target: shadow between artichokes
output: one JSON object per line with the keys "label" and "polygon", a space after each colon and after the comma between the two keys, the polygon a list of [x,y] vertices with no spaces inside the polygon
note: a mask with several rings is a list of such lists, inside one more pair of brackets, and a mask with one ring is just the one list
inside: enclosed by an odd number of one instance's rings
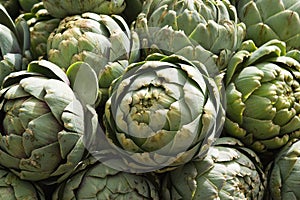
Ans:
{"label": "shadow between artichokes", "polygon": [[30,12],[34,5],[42,1],[40,0],[18,0],[21,8],[22,8],[23,11],[21,12]]}
{"label": "shadow between artichokes", "polygon": [[20,7],[19,0],[0,0],[0,5],[1,3],[6,10],[7,10],[10,15],[10,16],[13,20],[19,16],[20,14]]}
{"label": "shadow between artichokes", "polygon": [[83,1],[79,0],[70,0],[66,1],[54,0],[43,0],[42,2],[44,3],[45,7],[52,16],[59,18],[64,18],[68,16],[79,14],[86,12],[93,12],[99,14],[109,14],[107,15],[116,14],[120,14],[125,9],[126,5],[126,3],[122,0],[87,0]]}
{"label": "shadow between artichokes", "polygon": [[[160,54],[153,54],[144,61],[130,64],[125,70],[122,76],[115,80],[110,88],[109,98],[106,103],[103,118],[100,113],[99,120],[93,112],[88,110],[85,119],[86,130],[90,130],[85,136],[85,145],[90,153],[106,165],[117,170],[137,173],[154,171],[161,172],[173,169],[195,158],[204,156],[214,139],[220,135],[225,115],[222,91],[214,79],[209,76],[204,65],[198,62],[193,63],[180,56],[175,55],[167,56]],[[101,123],[96,125],[97,120]]]}

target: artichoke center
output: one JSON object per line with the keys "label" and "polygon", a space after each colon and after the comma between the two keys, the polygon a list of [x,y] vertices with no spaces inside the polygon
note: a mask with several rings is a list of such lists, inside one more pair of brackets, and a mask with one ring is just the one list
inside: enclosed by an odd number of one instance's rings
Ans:
{"label": "artichoke center", "polygon": [[141,88],[141,89],[137,91],[132,95],[132,99],[130,115],[133,121],[139,122],[138,123],[138,124],[142,123],[149,124],[151,113],[158,111],[156,110],[164,109],[168,109],[172,101],[172,99],[167,100],[168,98],[165,93],[164,88],[151,85],[150,86]]}

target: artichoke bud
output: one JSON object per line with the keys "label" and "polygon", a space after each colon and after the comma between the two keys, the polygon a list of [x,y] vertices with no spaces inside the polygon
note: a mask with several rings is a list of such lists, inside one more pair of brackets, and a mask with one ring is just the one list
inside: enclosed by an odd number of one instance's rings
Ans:
{"label": "artichoke bud", "polygon": [[[299,9],[299,2],[297,1],[281,0],[274,2],[271,0],[256,1],[245,0],[241,1],[235,1],[238,16],[241,22],[245,24],[247,28],[246,33],[246,39],[253,40],[256,45],[260,46],[269,41],[275,39],[277,39],[286,42],[286,50],[299,49],[300,43],[300,37],[299,30],[300,32],[299,19],[300,12]],[[270,3],[273,4],[272,8],[269,7]]]}
{"label": "artichoke bud", "polygon": [[[68,198],[85,199],[89,198],[100,199],[108,199],[112,198],[127,199],[148,199],[159,200],[158,186],[151,176],[146,174],[132,174],[120,171],[117,171],[99,162],[97,162],[87,166],[73,175],[66,181],[58,185],[53,194],[52,199],[61,200]],[[86,184],[77,184],[79,183],[88,183]],[[107,187],[102,187],[105,185]]]}
{"label": "artichoke bud", "polygon": [[[160,54],[151,54],[145,61],[129,64],[121,76],[113,81],[112,85],[109,90],[109,98],[105,104],[104,119],[105,135],[100,133],[95,135],[92,144],[88,144],[87,147],[93,155],[94,150],[100,154],[111,151],[111,153],[98,159],[104,158],[107,165],[132,172],[147,171],[155,171],[160,172],[175,168],[179,165],[188,162],[195,157],[205,155],[207,149],[215,138],[219,136],[224,120],[224,109],[222,100],[218,86],[214,80],[209,76],[204,66],[194,64],[183,57],[174,55],[172,56],[167,56]],[[113,164],[116,160],[109,158],[115,154],[119,155],[119,160],[122,164]]]}
{"label": "artichoke bud", "polygon": [[[220,57],[219,59],[214,59],[210,66],[213,75],[216,70],[223,70],[227,65],[229,59],[232,55],[240,46],[245,36],[246,28],[244,24],[238,22],[235,8],[227,1],[207,1],[203,2],[198,0],[188,1],[171,1],[165,0],[160,2],[156,1],[146,1],[144,5],[144,12],[139,15],[133,25],[142,41],[145,37],[151,44],[148,46],[156,45],[166,55],[176,54],[184,56],[190,60],[196,60],[203,63],[207,62],[206,57],[200,56],[205,51],[209,51],[213,56]],[[181,50],[188,47],[195,49],[204,49],[198,54],[192,54],[188,50]]]}
{"label": "artichoke bud", "polygon": [[85,150],[82,143],[83,125],[82,105],[71,88],[68,77],[59,67],[48,61],[42,60],[40,61],[34,61],[29,64],[27,70],[12,73],[6,77],[3,83],[3,87],[0,93],[0,113],[2,125],[0,145],[1,149],[1,155],[0,162],[4,167],[11,168],[14,173],[22,179],[32,181],[43,181],[46,183],[60,182],[70,174],[83,157]]}
{"label": "artichoke bud", "polygon": [[[259,47],[253,46],[253,42],[246,41],[242,46],[242,49],[235,54],[229,62],[225,79],[226,84],[227,110],[227,118],[229,123],[225,123],[225,131],[227,134],[238,138],[257,152],[269,153],[278,151],[281,147],[285,145],[300,128],[299,113],[299,100],[298,90],[299,80],[298,76],[300,63],[288,55],[295,55],[286,51],[286,46],[284,42],[276,40],[272,40]],[[240,134],[242,128],[246,134]],[[249,140],[250,135],[252,139]]]}
{"label": "artichoke bud", "polygon": [[264,197],[266,187],[266,176],[264,172],[259,157],[251,150],[244,147],[241,141],[228,137],[217,138],[213,146],[210,147],[206,156],[202,159],[198,158],[186,164],[181,166],[174,170],[166,173],[162,180],[161,189],[163,191],[162,196],[163,199],[227,199],[233,198],[240,199],[257,199],[262,200]]}
{"label": "artichoke bud", "polygon": [[136,61],[139,56],[138,50],[139,46],[139,41],[134,34],[129,28],[125,21],[122,17],[115,15],[107,15],[92,13],[84,13],[80,15],[70,16],[63,19],[56,30],[50,34],[47,44],[47,55],[49,60],[64,69],[67,70],[69,66],[76,62],[81,61],[88,63],[94,70],[97,75],[100,79],[102,71],[108,63],[118,62],[120,60],[127,60],[130,62]]}

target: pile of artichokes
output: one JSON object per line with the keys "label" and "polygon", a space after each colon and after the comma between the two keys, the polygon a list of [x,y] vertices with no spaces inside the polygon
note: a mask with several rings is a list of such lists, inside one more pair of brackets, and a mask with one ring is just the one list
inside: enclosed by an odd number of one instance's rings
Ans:
{"label": "pile of artichokes", "polygon": [[106,200],[118,199],[189,200],[231,200],[235,199],[256,200],[300,200],[300,110],[300,0],[98,0],[86,1],[70,0],[66,1],[48,0],[0,0],[0,199],[32,200],[85,200],[89,199]]}

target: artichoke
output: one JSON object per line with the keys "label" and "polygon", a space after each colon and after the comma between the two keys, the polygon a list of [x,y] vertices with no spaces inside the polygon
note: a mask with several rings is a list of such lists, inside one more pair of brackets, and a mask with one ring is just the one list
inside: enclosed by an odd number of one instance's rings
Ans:
{"label": "artichoke", "polygon": [[[48,61],[43,60],[39,61],[32,61],[28,66],[28,70],[12,73],[6,77],[3,83],[3,88],[0,92],[0,132],[1,136],[0,141],[0,164],[8,168],[24,180],[39,181],[49,184],[61,181],[69,175],[75,167],[84,157],[86,153],[83,143],[83,106],[71,88],[68,77],[59,67]],[[85,79],[81,78],[81,82]]]}
{"label": "artichoke", "polygon": [[281,150],[274,160],[268,167],[267,171],[269,172],[268,183],[268,199],[273,200],[286,200],[284,199],[292,200],[296,200],[300,198],[299,186],[300,186],[299,178],[300,156],[300,151],[299,153],[300,145],[300,140],[295,140],[289,143],[281,149]]}
{"label": "artichoke", "polygon": [[30,50],[32,55],[32,59],[36,60],[41,58],[45,59],[47,54],[47,42],[48,38],[53,31],[57,28],[61,20],[57,18],[52,18],[44,7],[42,2],[41,2],[34,5],[33,6],[30,12],[24,13],[19,16],[16,20],[17,21],[21,19],[27,20],[26,21],[29,27],[30,33]]}
{"label": "artichoke", "polygon": [[146,49],[145,54],[147,55],[157,51],[168,55],[173,54],[181,55],[190,60],[197,60],[210,67],[208,69],[210,73],[214,74],[226,67],[228,59],[236,49],[238,49],[244,38],[245,34],[245,25],[238,22],[236,10],[227,0],[173,0],[175,1],[165,0],[161,1],[155,0],[150,0],[145,2],[143,8],[143,12],[139,15],[134,23],[134,29],[139,35],[143,45],[142,47]]}
{"label": "artichoke", "polygon": [[[225,116],[221,92],[215,80],[209,77],[204,65],[198,62],[193,63],[180,56],[175,55],[167,56],[160,54],[153,54],[144,61],[130,64],[126,69],[122,76],[115,80],[110,89],[109,97],[105,106],[104,122],[105,134],[101,127],[86,126],[91,133],[86,132],[85,143],[88,151],[105,164],[113,168],[130,172],[145,172],[154,171],[161,172],[173,169],[197,156],[203,156],[214,139],[220,135]],[[92,120],[87,117],[86,123]]]}
{"label": "artichoke", "polygon": [[122,200],[133,199],[140,199],[159,200],[158,189],[155,183],[145,174],[138,175],[136,174],[132,174],[115,170],[101,163],[97,162],[96,164],[90,165],[84,169],[73,175],[68,179],[65,182],[61,183],[55,191],[52,197],[52,200],[56,200],[91,199],[98,200],[111,199],[109,200],[118,199]]}
{"label": "artichoke", "polygon": [[294,0],[237,0],[236,7],[238,12],[239,20],[246,24],[247,30],[246,39],[251,39],[259,46],[273,39],[277,39],[286,42],[287,50],[294,49],[299,49],[300,45],[300,1]]}
{"label": "artichoke", "polygon": [[258,152],[265,153],[265,155],[271,155],[287,143],[291,138],[299,138],[300,134],[300,89],[299,85],[300,79],[300,66],[299,59],[300,52],[296,50],[286,52],[286,47],[284,42],[276,40],[272,40],[257,48],[252,41],[245,41],[240,50],[232,58],[228,66],[225,81],[227,106],[226,115],[226,119],[224,129],[226,134],[240,139],[248,147]]}
{"label": "artichoke", "polygon": [[217,139],[214,145],[209,150],[207,156],[203,159],[197,159],[180,167],[173,171],[166,173],[165,177],[163,177],[162,186],[162,199],[167,200],[171,199],[174,200],[180,199],[184,200],[197,199],[214,200],[212,199],[229,200],[239,199],[256,200],[263,200],[266,183],[266,177],[262,169],[262,165],[258,157],[254,152],[247,148],[245,148],[241,142],[233,138],[227,137],[223,137]]}
{"label": "artichoke", "polygon": [[73,63],[77,61],[83,61],[89,64],[95,71],[98,76],[100,72],[109,62],[113,62],[121,60],[127,60],[131,62],[136,59],[138,55],[134,49],[138,49],[138,40],[133,38],[136,36],[130,31],[128,26],[123,18],[117,15],[100,15],[93,13],[83,13],[85,14],[67,17],[61,21],[57,29],[49,36],[47,46],[47,52],[48,60],[56,64],[65,70]]}
{"label": "artichoke", "polygon": [[30,44],[30,39],[29,28],[25,20],[20,20],[14,24],[14,22],[5,8],[1,3],[0,5],[0,39],[1,37],[0,44],[0,89],[4,78],[12,72],[21,70],[26,69],[27,65],[31,59],[30,50],[29,52]]}
{"label": "artichoke", "polygon": [[64,1],[56,0],[41,0],[44,4],[46,9],[48,10],[51,15],[57,18],[62,18],[73,15],[81,14],[87,12],[91,12],[99,14],[118,14],[122,13],[126,6],[124,0],[95,0],[91,1],[73,0]]}
{"label": "artichoke", "polygon": [[29,200],[27,199],[36,200],[44,200],[45,196],[43,192],[40,187],[36,184],[31,182],[22,180],[14,174],[7,169],[0,167],[0,197],[1,199],[12,200]]}

